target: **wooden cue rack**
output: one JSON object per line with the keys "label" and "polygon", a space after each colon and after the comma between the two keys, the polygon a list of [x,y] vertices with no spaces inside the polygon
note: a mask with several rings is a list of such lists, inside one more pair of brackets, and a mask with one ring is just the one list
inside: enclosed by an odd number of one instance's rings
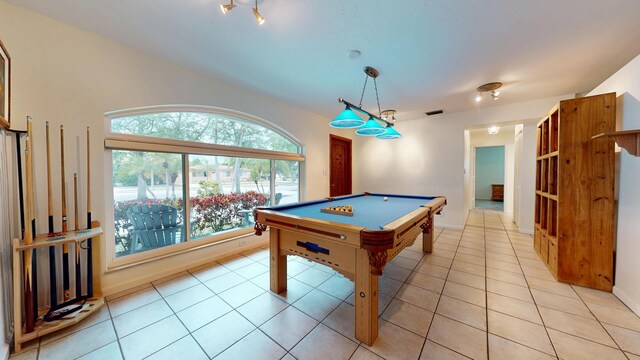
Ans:
{"label": "wooden cue rack", "polygon": [[[14,321],[15,327],[14,342],[16,354],[21,351],[23,343],[51,333],[78,323],[99,309],[104,305],[104,299],[100,291],[100,262],[93,260],[93,276],[94,296],[88,299],[81,310],[48,323],[41,318],[49,309],[39,310],[37,316],[35,330],[27,333],[23,322],[24,318],[22,305],[24,305],[22,287],[22,262],[25,252],[40,248],[46,248],[73,244],[78,247],[89,238],[93,238],[95,244],[99,244],[99,237],[103,232],[98,221],[93,221],[91,229],[66,232],[52,238],[45,234],[37,235],[32,244],[28,245],[16,238],[12,241],[13,253],[13,285]],[[92,246],[93,259],[101,259],[98,246]]]}

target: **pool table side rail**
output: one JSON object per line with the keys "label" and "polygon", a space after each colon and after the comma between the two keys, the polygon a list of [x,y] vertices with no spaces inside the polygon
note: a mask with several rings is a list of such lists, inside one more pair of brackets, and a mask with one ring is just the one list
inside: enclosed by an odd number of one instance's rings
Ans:
{"label": "pool table side rail", "polygon": [[446,204],[446,197],[436,197],[430,201],[426,203],[419,208],[383,226],[383,229],[396,229],[402,227],[402,225],[407,223],[418,216],[422,216],[425,208],[430,212],[434,214],[439,213],[443,209]]}
{"label": "pool table side rail", "polygon": [[260,235],[258,227],[261,225],[271,226],[282,229],[301,232],[307,235],[325,238],[332,240],[340,240],[355,247],[360,247],[360,232],[364,229],[361,227],[342,223],[338,223],[324,220],[283,213],[276,210],[258,208],[255,212],[256,228],[256,235]]}

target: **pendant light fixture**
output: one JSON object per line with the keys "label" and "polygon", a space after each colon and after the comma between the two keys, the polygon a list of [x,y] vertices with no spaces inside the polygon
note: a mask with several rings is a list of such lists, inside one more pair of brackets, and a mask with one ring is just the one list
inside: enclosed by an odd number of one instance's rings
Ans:
{"label": "pendant light fixture", "polygon": [[[359,105],[357,106],[341,98],[338,101],[346,106],[345,110],[340,113],[329,125],[337,128],[353,128],[358,127],[355,134],[363,136],[375,136],[380,139],[396,139],[401,137],[400,133],[393,129],[395,118],[395,110],[389,110],[381,111],[376,79],[380,75],[377,70],[369,66],[363,68],[366,75],[361,96]],[[376,95],[376,99],[378,108],[378,114],[377,116],[367,111],[362,109],[362,102],[369,77],[373,78]],[[355,112],[356,111],[369,117],[366,123]],[[382,136],[389,133],[388,137]],[[391,121],[388,121],[389,117],[391,117]]]}
{"label": "pendant light fixture", "polygon": [[379,139],[388,140],[397,139],[402,137],[402,135],[396,131],[392,126],[387,125],[385,133],[377,135],[376,138]]}
{"label": "pendant light fixture", "polygon": [[386,128],[381,125],[371,116],[370,116],[367,122],[362,126],[357,129],[355,133],[362,136],[374,136],[383,134],[386,132]]}
{"label": "pendant light fixture", "polygon": [[365,124],[365,121],[361,118],[351,109],[350,105],[346,105],[345,110],[340,113],[329,125],[335,128],[357,128]]}

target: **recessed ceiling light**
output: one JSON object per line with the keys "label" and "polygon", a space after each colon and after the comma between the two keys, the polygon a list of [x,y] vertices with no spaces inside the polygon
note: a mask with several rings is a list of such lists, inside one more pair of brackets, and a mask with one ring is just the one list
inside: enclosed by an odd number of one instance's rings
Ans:
{"label": "recessed ceiling light", "polygon": [[348,52],[348,56],[350,59],[354,59],[357,58],[361,56],[361,51],[357,50],[351,50]]}

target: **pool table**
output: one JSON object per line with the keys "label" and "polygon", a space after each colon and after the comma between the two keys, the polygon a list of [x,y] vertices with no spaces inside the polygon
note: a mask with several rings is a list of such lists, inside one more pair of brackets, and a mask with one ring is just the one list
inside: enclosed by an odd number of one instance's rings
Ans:
{"label": "pool table", "polygon": [[[434,215],[441,212],[446,204],[446,198],[441,196],[433,197],[365,193],[258,209],[254,210],[256,236],[270,227],[270,290],[279,293],[287,289],[287,255],[295,255],[328,266],[355,282],[355,337],[367,345],[372,345],[378,334],[378,276],[382,274],[385,264],[406,247],[411,246],[418,235],[422,232],[423,252],[431,252],[433,240],[433,225]],[[351,205],[354,210],[351,215],[320,212],[322,208]]]}

